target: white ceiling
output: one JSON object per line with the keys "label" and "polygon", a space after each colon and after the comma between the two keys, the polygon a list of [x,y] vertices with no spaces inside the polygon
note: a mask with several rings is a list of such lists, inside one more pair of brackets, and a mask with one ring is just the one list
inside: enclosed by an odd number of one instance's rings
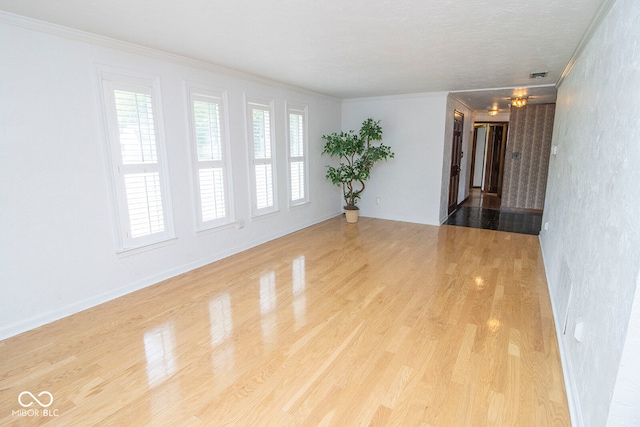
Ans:
{"label": "white ceiling", "polygon": [[[181,2],[172,0],[0,0],[1,10],[177,54],[242,71],[341,98],[441,91],[468,91],[457,96],[474,108],[486,108],[498,99],[508,97],[512,91],[505,89],[498,95],[478,89],[547,86],[528,90],[530,96],[541,90],[548,92],[558,81],[603,0],[321,0],[189,0]],[[530,72],[549,71],[546,79],[529,79]]]}
{"label": "white ceiling", "polygon": [[534,104],[555,103],[557,92],[555,85],[548,85],[546,86],[535,86],[484,90],[462,91],[453,91],[452,95],[470,107],[475,110],[492,109],[498,109],[500,112],[509,111],[511,100],[514,97],[523,97],[527,98],[529,104]]}

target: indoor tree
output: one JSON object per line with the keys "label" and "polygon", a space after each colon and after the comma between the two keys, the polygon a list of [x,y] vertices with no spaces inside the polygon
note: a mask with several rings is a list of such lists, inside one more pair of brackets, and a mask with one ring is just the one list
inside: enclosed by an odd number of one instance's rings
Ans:
{"label": "indoor tree", "polygon": [[352,130],[323,136],[326,141],[323,152],[333,157],[338,157],[341,161],[338,167],[327,166],[326,178],[336,185],[341,187],[347,210],[358,210],[357,204],[365,187],[365,181],[369,179],[372,168],[376,162],[395,157],[390,147],[378,142],[382,140],[382,129],[379,122],[369,118],[363,121],[359,134]]}

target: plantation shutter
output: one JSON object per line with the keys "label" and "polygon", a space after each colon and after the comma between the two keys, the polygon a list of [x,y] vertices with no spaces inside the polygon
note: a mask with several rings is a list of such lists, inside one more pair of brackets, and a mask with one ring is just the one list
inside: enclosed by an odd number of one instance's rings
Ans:
{"label": "plantation shutter", "polygon": [[271,112],[269,106],[250,103],[251,137],[251,143],[253,151],[253,164],[254,213],[259,214],[275,210],[275,199],[273,166],[274,162],[272,154],[271,121]]}
{"label": "plantation shutter", "polygon": [[290,203],[294,205],[297,204],[307,202],[306,181],[305,183],[306,173],[305,140],[305,110],[289,109],[288,114],[289,142],[289,170],[290,192]]}
{"label": "plantation shutter", "polygon": [[152,98],[150,92],[144,91],[145,88],[136,88],[136,91],[114,90],[113,93],[118,131],[121,163],[118,168],[122,176],[126,198],[126,205],[129,226],[125,233],[127,238],[134,239],[165,231],[165,221],[160,170],[158,162],[158,155]]}
{"label": "plantation shutter", "polygon": [[228,220],[228,209],[225,178],[224,152],[221,123],[221,99],[197,95],[193,95],[192,100],[196,154],[197,179],[198,183],[199,205],[200,220],[202,224],[219,222]]}

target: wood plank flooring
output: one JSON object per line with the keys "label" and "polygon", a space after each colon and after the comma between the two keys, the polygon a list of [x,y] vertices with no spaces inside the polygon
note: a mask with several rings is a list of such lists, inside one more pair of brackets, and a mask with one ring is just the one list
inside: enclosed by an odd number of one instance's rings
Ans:
{"label": "wood plank flooring", "polygon": [[449,226],[436,227],[364,218],[356,225],[348,225],[339,217],[18,336],[0,342],[0,425],[217,426],[549,426],[570,424],[553,321],[538,240],[533,236]]}

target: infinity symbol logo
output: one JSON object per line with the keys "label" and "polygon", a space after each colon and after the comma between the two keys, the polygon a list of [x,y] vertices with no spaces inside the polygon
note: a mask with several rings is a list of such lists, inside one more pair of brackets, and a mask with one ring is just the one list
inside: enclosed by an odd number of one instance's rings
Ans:
{"label": "infinity symbol logo", "polygon": [[[36,396],[41,397],[45,395],[49,397],[48,403],[44,403],[35,396],[29,391],[24,391],[19,394],[18,400],[19,404],[23,407],[29,407],[35,402],[40,406],[45,408],[50,406],[53,402],[53,397],[51,393],[47,391],[42,391]],[[23,403],[23,396],[29,395],[33,401],[27,403]]]}

